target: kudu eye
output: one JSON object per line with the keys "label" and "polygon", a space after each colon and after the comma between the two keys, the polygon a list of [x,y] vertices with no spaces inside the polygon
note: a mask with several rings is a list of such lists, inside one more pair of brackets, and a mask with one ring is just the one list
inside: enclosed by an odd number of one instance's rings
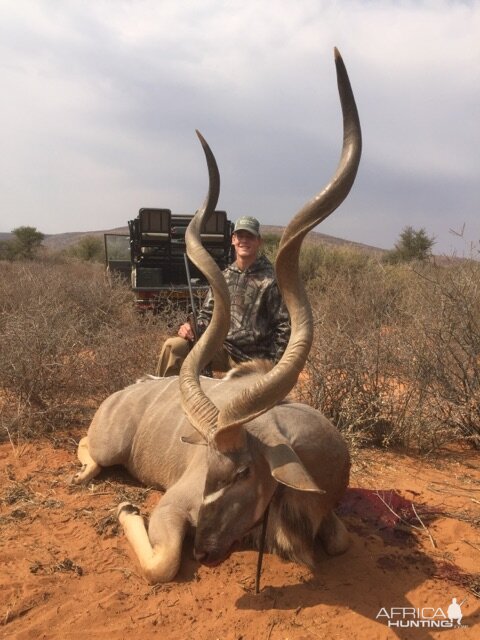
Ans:
{"label": "kudu eye", "polygon": [[247,467],[243,467],[238,470],[235,475],[235,481],[240,480],[242,480],[248,478],[250,474],[250,468],[248,465]]}

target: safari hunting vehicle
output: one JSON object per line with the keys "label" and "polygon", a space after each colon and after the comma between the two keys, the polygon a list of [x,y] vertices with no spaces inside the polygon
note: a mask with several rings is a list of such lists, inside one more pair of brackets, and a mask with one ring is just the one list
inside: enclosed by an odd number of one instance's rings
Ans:
{"label": "safari hunting vehicle", "polygon": [[[129,280],[136,295],[136,303],[139,310],[157,310],[166,298],[189,301],[191,291],[197,299],[201,299],[208,289],[208,284],[203,274],[191,263],[187,262],[186,256],[185,233],[193,215],[172,215],[171,209],[141,208],[136,218],[128,222],[129,234],[104,234],[106,265],[108,273],[119,273]],[[205,223],[201,231],[202,244],[222,271],[232,262],[234,257],[231,239],[234,224],[228,219],[225,211],[215,211],[211,218]]]}

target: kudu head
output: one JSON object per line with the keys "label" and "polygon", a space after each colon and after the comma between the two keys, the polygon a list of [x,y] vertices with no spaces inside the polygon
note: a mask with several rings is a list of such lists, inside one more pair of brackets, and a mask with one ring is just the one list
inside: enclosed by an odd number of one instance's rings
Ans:
{"label": "kudu head", "polygon": [[[295,384],[309,354],[313,335],[313,325],[310,305],[299,272],[299,253],[305,235],[335,210],[347,196],[354,182],[361,154],[361,130],[354,97],[342,58],[335,48],[337,79],[343,116],[343,147],[339,164],[331,181],[298,212],[284,231],[275,263],[277,282],[291,318],[291,336],[283,357],[267,374],[262,376],[219,409],[204,393],[200,384],[200,372],[211,360],[214,353],[221,349],[230,326],[230,302],[228,289],[220,270],[201,244],[200,229],[215,209],[219,193],[220,180],[216,161],[204,138],[197,132],[205,153],[209,172],[209,190],[204,203],[191,222],[186,233],[187,251],[190,259],[206,276],[213,291],[215,304],[212,319],[206,331],[187,357],[180,373],[180,386],[184,411],[208,448],[208,467],[203,500],[199,513],[195,542],[195,557],[207,564],[218,563],[227,557],[234,544],[259,522],[279,482],[302,491],[322,492],[322,488],[316,485],[279,428],[263,428],[259,417],[285,398]],[[243,427],[249,422],[248,431]]]}

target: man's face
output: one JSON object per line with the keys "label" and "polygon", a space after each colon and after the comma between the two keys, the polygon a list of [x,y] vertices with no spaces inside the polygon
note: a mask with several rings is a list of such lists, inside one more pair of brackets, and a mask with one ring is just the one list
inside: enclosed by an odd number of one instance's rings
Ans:
{"label": "man's face", "polygon": [[232,244],[235,249],[237,257],[247,259],[256,258],[262,242],[261,237],[256,236],[248,231],[240,230],[233,234],[232,239]]}

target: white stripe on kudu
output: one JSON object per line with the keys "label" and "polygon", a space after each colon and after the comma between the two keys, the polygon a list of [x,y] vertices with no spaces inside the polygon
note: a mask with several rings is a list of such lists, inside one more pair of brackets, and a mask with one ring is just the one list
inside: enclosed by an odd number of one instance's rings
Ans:
{"label": "white stripe on kudu", "polygon": [[224,487],[209,495],[205,497],[203,501],[203,505],[206,505],[211,503],[222,497],[225,492],[226,488],[227,487]]}

